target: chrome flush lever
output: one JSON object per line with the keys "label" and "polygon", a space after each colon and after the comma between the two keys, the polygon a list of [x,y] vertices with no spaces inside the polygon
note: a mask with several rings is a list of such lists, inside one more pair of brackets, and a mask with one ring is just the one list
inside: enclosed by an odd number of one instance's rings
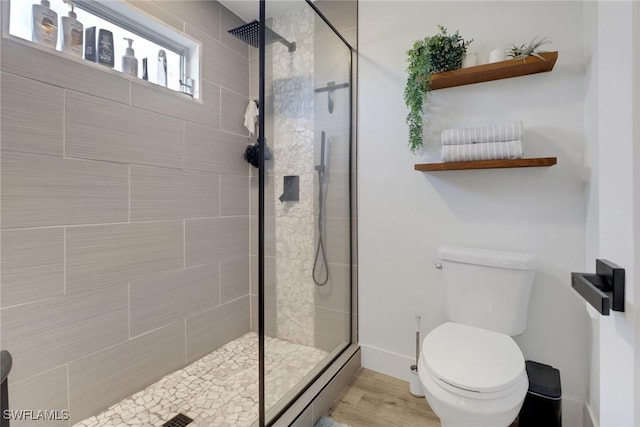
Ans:
{"label": "chrome flush lever", "polygon": [[435,263],[434,266],[436,269],[441,270],[443,269],[443,267],[441,263]]}

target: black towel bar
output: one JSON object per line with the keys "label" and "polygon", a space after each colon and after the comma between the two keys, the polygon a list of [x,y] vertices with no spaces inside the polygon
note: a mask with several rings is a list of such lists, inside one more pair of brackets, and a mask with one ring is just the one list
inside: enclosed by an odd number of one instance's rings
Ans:
{"label": "black towel bar", "polygon": [[571,277],[572,287],[591,305],[603,315],[610,315],[610,310],[624,312],[625,286],[625,270],[619,266],[609,261],[602,259],[596,259],[596,274],[571,272]]}

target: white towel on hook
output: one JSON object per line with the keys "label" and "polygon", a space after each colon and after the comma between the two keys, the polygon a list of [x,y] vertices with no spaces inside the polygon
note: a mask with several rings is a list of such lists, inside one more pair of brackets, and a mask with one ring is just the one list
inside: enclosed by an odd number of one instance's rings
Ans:
{"label": "white towel on hook", "polygon": [[473,144],[478,143],[503,142],[517,140],[521,140],[524,134],[524,127],[521,121],[499,124],[487,126],[471,128],[461,128],[444,130],[441,135],[442,145]]}
{"label": "white towel on hook", "polygon": [[471,144],[443,145],[441,155],[443,162],[469,161],[482,160],[513,159],[518,159],[523,157],[522,143],[519,139],[514,141],[494,142]]}
{"label": "white towel on hook", "polygon": [[244,119],[244,125],[252,136],[255,133],[256,123],[259,113],[259,111],[255,101],[250,100],[245,112]]}

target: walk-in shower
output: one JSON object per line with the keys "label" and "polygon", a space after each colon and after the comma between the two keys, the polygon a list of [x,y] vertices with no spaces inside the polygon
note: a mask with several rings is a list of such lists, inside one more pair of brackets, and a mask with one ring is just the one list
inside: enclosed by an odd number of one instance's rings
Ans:
{"label": "walk-in shower", "polygon": [[[353,50],[343,31],[355,32],[355,1],[160,1],[116,1],[123,16],[129,8],[153,21],[154,28],[175,27],[198,48],[199,76],[178,76],[168,68],[167,80],[193,78],[196,98],[61,52],[14,38],[5,31],[0,39],[2,56],[1,199],[2,273],[0,277],[0,350],[9,350],[13,363],[6,382],[11,427],[45,425],[25,415],[43,409],[55,427],[164,426],[237,427],[287,425],[305,409],[317,419],[325,408],[309,409],[316,394],[338,391],[325,385],[357,351],[355,332],[354,118]],[[252,100],[260,106],[256,130],[244,126],[243,115]],[[246,146],[254,143],[259,142],[258,161],[251,165],[243,158]],[[334,28],[327,16],[338,16],[346,30]],[[184,71],[196,56],[182,57]],[[181,54],[161,45],[167,56]],[[2,357],[4,379],[8,359]]]}

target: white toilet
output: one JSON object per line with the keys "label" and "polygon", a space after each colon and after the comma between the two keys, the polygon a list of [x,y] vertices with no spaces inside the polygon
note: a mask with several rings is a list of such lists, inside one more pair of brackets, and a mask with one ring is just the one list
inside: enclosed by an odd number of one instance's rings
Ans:
{"label": "white toilet", "polygon": [[535,273],[535,256],[530,254],[449,246],[442,246],[439,251],[446,291],[446,313],[449,321],[435,328],[423,339],[418,371],[427,401],[441,421],[443,427],[505,427],[510,425],[518,414],[528,389],[528,381],[523,354],[511,337],[522,333],[526,329],[527,313],[530,291]]}

